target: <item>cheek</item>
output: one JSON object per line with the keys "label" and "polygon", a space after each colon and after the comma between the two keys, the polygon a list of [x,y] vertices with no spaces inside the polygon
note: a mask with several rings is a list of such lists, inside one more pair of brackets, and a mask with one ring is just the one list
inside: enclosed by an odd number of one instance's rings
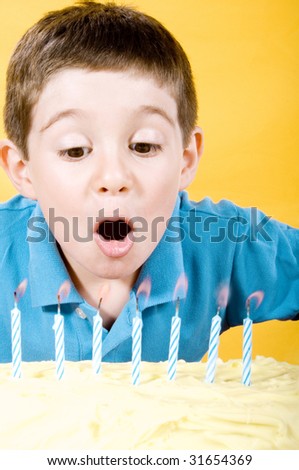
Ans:
{"label": "cheek", "polygon": [[44,165],[34,165],[30,170],[31,181],[37,195],[37,198],[41,204],[46,204],[52,207],[55,206],[63,206],[71,203],[77,198],[77,191],[74,191],[75,184],[73,178],[69,177],[63,169],[54,164],[44,161]]}
{"label": "cheek", "polygon": [[173,205],[179,190],[180,180],[180,172],[178,168],[168,168],[156,175],[150,183],[150,193],[152,200],[152,202],[156,208],[167,212],[171,211]]}
{"label": "cheek", "polygon": [[156,191],[166,191],[167,188],[171,189],[178,186],[178,182],[180,178],[181,170],[181,158],[177,155],[173,155],[169,152],[168,154],[155,165],[151,168],[145,168],[143,172],[142,177],[147,183],[147,185],[151,187],[156,189]]}
{"label": "cheek", "polygon": [[152,238],[153,236],[160,240],[166,228],[167,224],[173,213],[178,193],[178,180],[177,175],[172,174],[168,174],[165,178],[157,179],[152,185],[150,193],[149,193],[145,207],[146,218],[148,222],[149,229]]}

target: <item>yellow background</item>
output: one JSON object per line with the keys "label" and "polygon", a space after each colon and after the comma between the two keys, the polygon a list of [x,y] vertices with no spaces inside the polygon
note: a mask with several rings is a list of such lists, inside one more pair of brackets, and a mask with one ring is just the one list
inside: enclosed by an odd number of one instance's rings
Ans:
{"label": "yellow background", "polygon": [[[194,72],[200,107],[198,124],[203,128],[205,136],[205,150],[197,176],[189,191],[192,198],[198,200],[208,195],[216,201],[224,197],[244,206],[257,206],[268,214],[299,228],[299,182],[297,158],[299,145],[298,118],[299,5],[298,0],[141,0],[133,2],[125,1],[121,3],[133,5],[162,21],[181,43],[189,56]],[[72,4],[72,1],[54,0],[15,0],[1,2],[0,9],[1,26],[0,31],[0,106],[2,110],[4,101],[5,72],[9,57],[18,39],[45,12]],[[299,322],[278,322],[274,321],[254,326],[253,355],[269,355],[281,360],[299,363]],[[242,329],[238,326],[221,337],[220,356],[224,359],[241,356]],[[0,169],[0,202],[16,193],[4,172]],[[0,133],[4,137],[3,124],[1,120]]]}

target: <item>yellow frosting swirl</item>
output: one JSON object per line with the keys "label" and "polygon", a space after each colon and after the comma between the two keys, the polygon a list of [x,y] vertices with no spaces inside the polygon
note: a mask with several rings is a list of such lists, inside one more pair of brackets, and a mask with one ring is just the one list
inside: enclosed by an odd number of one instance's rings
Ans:
{"label": "yellow frosting swirl", "polygon": [[208,449],[299,449],[299,366],[278,362],[273,359],[258,357],[252,364],[252,384],[249,388],[241,384],[242,366],[240,360],[232,360],[225,363],[218,359],[215,383],[209,385],[204,381],[206,364],[178,362],[177,378],[173,383],[167,380],[167,363],[142,363],[140,386],[131,386],[131,364],[104,364],[100,376],[94,376],[90,362],[66,362],[65,367],[65,378],[59,382],[55,376],[55,364],[51,362],[22,363],[23,378],[19,380],[11,379],[11,364],[0,365],[0,448],[5,449]]}

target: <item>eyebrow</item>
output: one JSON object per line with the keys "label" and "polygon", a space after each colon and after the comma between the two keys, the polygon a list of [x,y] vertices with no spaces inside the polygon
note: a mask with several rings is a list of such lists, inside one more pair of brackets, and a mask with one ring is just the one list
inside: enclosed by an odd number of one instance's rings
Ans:
{"label": "eyebrow", "polygon": [[78,109],[68,109],[61,111],[54,114],[44,126],[40,129],[39,133],[42,133],[58,121],[65,118],[73,117],[81,117],[82,115],[82,111]]}
{"label": "eyebrow", "polygon": [[166,120],[172,127],[175,127],[175,122],[169,115],[165,110],[159,107],[154,106],[150,105],[143,105],[136,111],[141,112],[143,112],[147,114],[155,114],[160,116]]}
{"label": "eyebrow", "polygon": [[[45,131],[58,121],[66,118],[73,117],[71,118],[77,117],[81,117],[83,112],[79,109],[75,109],[71,108],[55,113],[44,126],[40,129],[39,133],[43,133]],[[143,105],[138,108],[137,113],[142,112],[148,114],[155,114],[160,116],[166,120],[172,127],[175,127],[175,123],[174,121],[165,110],[159,107],[150,105]]]}

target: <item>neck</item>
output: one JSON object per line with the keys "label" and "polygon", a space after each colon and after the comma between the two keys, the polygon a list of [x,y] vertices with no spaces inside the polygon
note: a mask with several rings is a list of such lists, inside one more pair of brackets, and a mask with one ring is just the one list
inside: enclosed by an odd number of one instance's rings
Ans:
{"label": "neck", "polygon": [[103,320],[103,326],[109,330],[117,318],[130,297],[130,292],[136,281],[140,270],[138,270],[130,275],[122,278],[114,279],[106,279],[95,276],[88,272],[80,273],[80,271],[70,264],[62,252],[61,253],[63,259],[73,283],[79,293],[89,305],[98,308],[100,298],[102,298],[101,307],[101,316]]}

